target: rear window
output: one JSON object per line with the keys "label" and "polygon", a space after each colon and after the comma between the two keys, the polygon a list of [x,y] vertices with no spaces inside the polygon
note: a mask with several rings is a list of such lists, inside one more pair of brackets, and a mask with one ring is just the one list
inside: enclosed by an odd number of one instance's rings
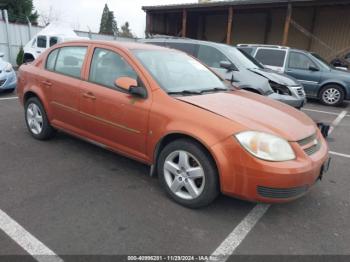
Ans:
{"label": "rear window", "polygon": [[283,67],[285,58],[286,56],[286,51],[282,50],[266,49],[259,49],[256,54],[255,58],[263,64],[266,65],[270,66]]}
{"label": "rear window", "polygon": [[238,49],[250,55],[252,55],[253,52],[253,48],[245,47],[238,47]]}
{"label": "rear window", "polygon": [[165,46],[171,48],[179,50],[191,55],[194,56],[196,46],[194,45],[196,44],[182,43],[165,43]]}

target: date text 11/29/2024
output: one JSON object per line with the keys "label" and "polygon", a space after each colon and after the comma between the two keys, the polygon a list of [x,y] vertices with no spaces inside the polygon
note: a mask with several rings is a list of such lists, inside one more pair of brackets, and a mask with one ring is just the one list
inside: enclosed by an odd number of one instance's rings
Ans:
{"label": "date text 11/29/2024", "polygon": [[192,255],[182,256],[184,255],[166,255],[164,256],[160,255],[152,256],[143,255],[139,256],[127,256],[127,261],[191,261],[215,261],[219,260],[219,257],[215,256],[204,255],[200,255],[196,256]]}

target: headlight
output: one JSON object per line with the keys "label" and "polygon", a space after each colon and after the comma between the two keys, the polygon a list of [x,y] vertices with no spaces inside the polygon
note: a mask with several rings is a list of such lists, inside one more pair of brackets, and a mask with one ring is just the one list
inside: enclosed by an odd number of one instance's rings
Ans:
{"label": "headlight", "polygon": [[235,136],[243,147],[250,153],[256,157],[265,160],[278,162],[291,160],[295,159],[295,155],[293,150],[290,145],[286,140],[276,136],[269,134],[260,132],[250,131],[246,131],[248,132],[243,132],[236,135]]}
{"label": "headlight", "polygon": [[5,66],[5,70],[4,68],[5,72],[11,72],[12,70],[13,69],[11,64],[9,63]]}
{"label": "headlight", "polygon": [[292,95],[291,92],[287,86],[279,84],[270,80],[269,83],[274,92],[278,94],[285,95]]}

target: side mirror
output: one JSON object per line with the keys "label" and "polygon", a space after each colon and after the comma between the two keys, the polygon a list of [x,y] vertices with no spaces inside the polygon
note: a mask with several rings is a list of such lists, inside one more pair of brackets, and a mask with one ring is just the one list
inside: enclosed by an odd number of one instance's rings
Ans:
{"label": "side mirror", "polygon": [[140,87],[137,85],[137,81],[135,79],[128,77],[121,77],[115,80],[115,85],[118,87],[123,89],[129,93],[134,96],[139,96],[137,97],[145,98],[147,97],[147,93],[145,89],[146,88]]}
{"label": "side mirror", "polygon": [[309,66],[309,70],[312,71],[317,72],[315,71],[319,71],[319,69],[317,67],[313,66]]}
{"label": "side mirror", "polygon": [[0,53],[0,58],[3,58],[4,57],[4,53]]}
{"label": "side mirror", "polygon": [[236,70],[236,68],[231,62],[227,61],[221,61],[220,63],[220,67],[229,70],[227,71],[231,71]]}

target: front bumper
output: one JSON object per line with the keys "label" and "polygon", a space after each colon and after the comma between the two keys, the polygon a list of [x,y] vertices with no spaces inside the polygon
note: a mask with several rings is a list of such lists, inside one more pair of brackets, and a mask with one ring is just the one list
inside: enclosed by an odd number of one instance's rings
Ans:
{"label": "front bumper", "polygon": [[304,97],[298,97],[287,95],[283,95],[275,93],[271,93],[273,94],[268,95],[269,98],[282,102],[291,106],[299,109],[303,107],[306,103],[306,98]]}
{"label": "front bumper", "polygon": [[232,136],[221,143],[212,147],[213,152],[219,169],[221,190],[224,194],[235,197],[255,202],[277,203],[290,201],[300,197],[307,193],[314,184],[320,178],[324,164],[328,161],[328,147],[326,142],[318,130],[317,137],[321,143],[321,145],[317,152],[308,155],[304,149],[296,142],[292,142],[291,144],[297,156],[295,160],[283,162],[271,162],[258,159],[249,154]]}

